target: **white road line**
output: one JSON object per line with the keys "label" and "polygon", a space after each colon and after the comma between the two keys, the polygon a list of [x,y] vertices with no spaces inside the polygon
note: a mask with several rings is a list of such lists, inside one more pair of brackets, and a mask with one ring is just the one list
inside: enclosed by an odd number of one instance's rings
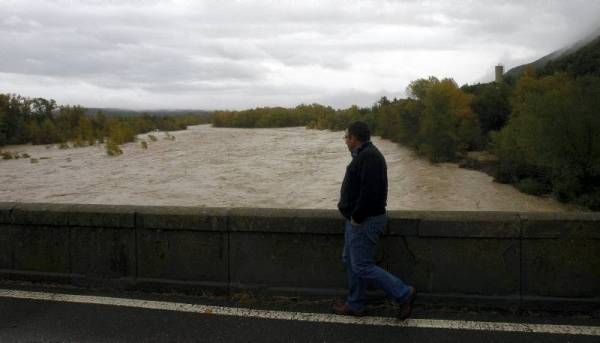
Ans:
{"label": "white road line", "polygon": [[75,303],[93,304],[117,306],[207,314],[267,319],[346,324],[401,327],[420,328],[451,329],[531,333],[561,334],[576,335],[600,336],[600,326],[588,326],[514,323],[502,322],[487,322],[452,320],[424,319],[409,319],[405,321],[400,321],[394,318],[384,317],[363,317],[359,318],[329,314],[275,311],[226,307],[170,302],[96,296],[80,295],[0,289],[0,297]]}

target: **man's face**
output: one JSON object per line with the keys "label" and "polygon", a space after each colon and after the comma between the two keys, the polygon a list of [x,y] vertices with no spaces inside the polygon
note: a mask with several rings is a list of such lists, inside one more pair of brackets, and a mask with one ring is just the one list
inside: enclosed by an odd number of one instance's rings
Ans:
{"label": "man's face", "polygon": [[348,129],[347,131],[346,129],[344,139],[349,151],[351,151],[358,147],[360,143],[356,138],[356,137],[348,133]]}

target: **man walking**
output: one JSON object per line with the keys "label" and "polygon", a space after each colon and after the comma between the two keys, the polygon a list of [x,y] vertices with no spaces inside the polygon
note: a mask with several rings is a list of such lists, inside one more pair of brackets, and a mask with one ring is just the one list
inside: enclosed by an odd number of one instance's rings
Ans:
{"label": "man walking", "polygon": [[365,122],[353,122],[348,128],[344,137],[347,146],[352,156],[352,161],[347,167],[341,190],[340,200],[338,204],[339,210],[346,219],[345,228],[345,241],[342,259],[346,267],[348,280],[349,293],[345,303],[333,305],[333,311],[338,314],[345,315],[361,316],[365,314],[366,286],[369,282],[384,290],[387,295],[392,298],[399,307],[397,315],[401,319],[405,319],[410,316],[412,304],[416,295],[416,291],[414,287],[406,285],[397,277],[376,265],[374,261],[377,243],[386,226],[387,220],[386,210],[387,192],[387,169],[384,157],[376,147],[370,142],[370,130]]}

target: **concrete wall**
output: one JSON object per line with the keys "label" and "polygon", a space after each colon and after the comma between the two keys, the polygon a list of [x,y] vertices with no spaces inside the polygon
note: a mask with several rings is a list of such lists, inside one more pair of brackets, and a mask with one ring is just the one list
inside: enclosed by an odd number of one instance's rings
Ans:
{"label": "concrete wall", "polygon": [[[273,293],[330,295],[344,293],[345,273],[341,260],[343,237],[343,219],[334,210],[232,209],[217,209],[194,207],[152,207],[95,205],[0,203],[0,278],[131,289],[231,292],[242,290]],[[380,264],[419,289],[421,302],[453,302],[529,308],[535,307],[564,308],[600,308],[600,213],[425,212],[413,211],[393,211],[377,257]]]}

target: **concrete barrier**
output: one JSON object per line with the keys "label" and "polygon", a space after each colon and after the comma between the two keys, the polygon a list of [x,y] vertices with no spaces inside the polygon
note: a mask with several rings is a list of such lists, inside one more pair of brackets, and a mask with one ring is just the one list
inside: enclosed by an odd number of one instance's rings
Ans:
{"label": "concrete barrier", "polygon": [[[345,272],[341,260],[344,220],[335,210],[294,210],[274,209],[175,207],[0,203],[0,277],[4,279],[59,282],[84,286],[98,286],[127,289],[174,290],[198,293],[209,292],[226,293],[245,291],[302,295],[328,295],[345,293]],[[380,264],[420,290],[420,301],[509,307],[559,309],[600,309],[600,213],[535,213],[390,211],[388,226],[377,257]]]}

